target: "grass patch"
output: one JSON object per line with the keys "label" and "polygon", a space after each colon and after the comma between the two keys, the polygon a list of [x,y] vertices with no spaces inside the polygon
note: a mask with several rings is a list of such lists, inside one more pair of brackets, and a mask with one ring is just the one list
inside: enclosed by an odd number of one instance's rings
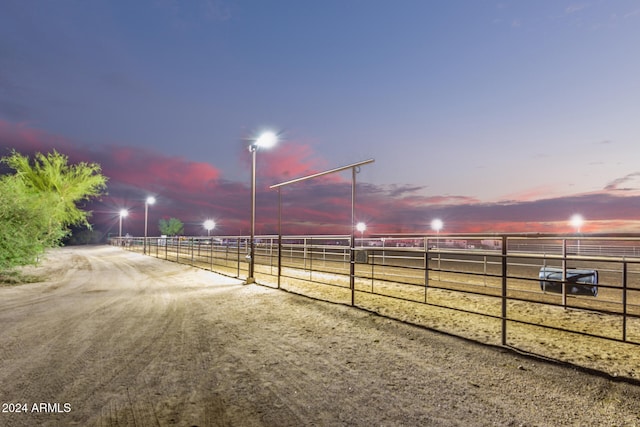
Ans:
{"label": "grass patch", "polygon": [[42,280],[39,276],[31,274],[26,274],[22,272],[15,270],[9,271],[0,271],[0,286],[13,286],[37,282]]}

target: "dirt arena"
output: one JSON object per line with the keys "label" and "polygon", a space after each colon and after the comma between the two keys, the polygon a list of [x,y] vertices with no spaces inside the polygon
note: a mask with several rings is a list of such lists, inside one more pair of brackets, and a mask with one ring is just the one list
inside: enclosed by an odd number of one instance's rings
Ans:
{"label": "dirt arena", "polygon": [[[358,280],[356,286],[355,306],[388,317],[490,345],[501,346],[502,329],[501,314],[501,302],[499,298],[451,291],[432,287],[428,291],[428,304],[424,304],[424,287],[409,289],[391,284],[375,284],[376,295],[370,292],[371,286],[367,280]],[[512,322],[507,322],[507,346],[516,351],[562,363],[568,363],[587,370],[592,369],[614,377],[622,376],[635,380],[640,380],[640,346],[573,333]],[[508,301],[509,318],[542,325],[610,337],[620,338],[622,329],[621,316],[604,314],[588,309],[565,309],[560,306],[544,305],[522,301]],[[287,278],[281,287],[287,290],[318,299],[349,305],[352,291],[344,287],[322,285]],[[629,319],[627,326],[627,338],[637,342],[640,338],[640,319]],[[263,276],[261,281],[277,286],[274,277]],[[385,297],[380,295],[392,295],[410,300]],[[560,295],[554,295],[550,298],[560,299]]]}
{"label": "dirt arena", "polygon": [[[640,425],[640,388],[632,378],[614,378],[421,328],[351,307],[324,302],[257,285],[243,285],[236,279],[106,246],[58,249],[50,252],[41,265],[24,271],[42,278],[34,283],[0,287],[0,425],[194,426],[405,425],[553,426],[562,425]],[[446,332],[448,326],[443,314],[439,321]],[[450,322],[463,322],[462,318],[452,317]]]}

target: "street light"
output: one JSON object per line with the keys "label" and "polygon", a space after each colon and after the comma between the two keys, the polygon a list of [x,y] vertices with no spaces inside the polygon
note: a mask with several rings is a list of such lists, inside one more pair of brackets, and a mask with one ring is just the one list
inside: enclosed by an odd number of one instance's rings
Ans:
{"label": "street light", "polygon": [[144,240],[143,253],[146,254],[147,241],[148,223],[148,206],[154,204],[156,200],[153,196],[148,196],[145,202],[145,219],[144,236]]}
{"label": "street light", "polygon": [[252,155],[251,189],[251,229],[250,242],[249,267],[248,276],[246,280],[246,284],[254,283],[255,281],[254,275],[255,259],[255,244],[254,246],[255,230],[256,190],[256,153],[258,148],[272,148],[277,142],[277,135],[272,132],[268,131],[263,133],[248,147]]}
{"label": "street light", "polygon": [[363,247],[364,245],[364,238],[363,236],[366,229],[366,225],[364,222],[360,222],[356,224],[356,229],[361,232],[361,243]]}
{"label": "street light", "polygon": [[210,236],[210,231],[215,228],[216,223],[212,220],[211,219],[204,221],[203,227],[207,230],[207,236]]}
{"label": "street light", "polygon": [[437,245],[438,250],[439,248],[439,233],[440,231],[443,227],[443,221],[440,219],[438,219],[437,218],[432,220],[431,224],[431,228],[437,233],[437,241],[436,239]]}
{"label": "street light", "polygon": [[[570,219],[570,223],[576,230],[576,234],[580,235],[581,228],[584,223],[584,218],[579,214],[574,214]],[[580,240],[578,237],[577,244],[577,253],[579,256],[580,250]]]}
{"label": "street light", "polygon": [[576,233],[580,233],[581,228],[584,223],[584,218],[579,214],[574,214],[571,218],[570,220],[570,224],[576,229]]}
{"label": "street light", "polygon": [[119,217],[119,238],[123,237],[122,236],[122,226],[123,218],[127,217],[128,216],[128,212],[126,209],[122,209],[120,212]]}

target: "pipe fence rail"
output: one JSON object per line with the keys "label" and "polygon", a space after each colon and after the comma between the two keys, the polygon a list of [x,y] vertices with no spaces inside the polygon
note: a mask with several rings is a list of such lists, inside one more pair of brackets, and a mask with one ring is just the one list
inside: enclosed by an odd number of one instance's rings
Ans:
{"label": "pipe fence rail", "polygon": [[[387,316],[412,321],[422,315],[434,329],[438,329],[437,314],[446,309],[460,315],[461,322],[472,322],[478,316],[493,323],[494,335],[484,340],[505,346],[518,339],[518,328],[535,328],[540,333],[566,333],[636,345],[640,345],[640,235],[516,235],[440,235],[355,238],[353,246],[350,235],[256,236],[254,243],[255,265],[254,277],[261,284],[285,289],[317,298],[372,310]],[[245,279],[249,271],[250,242],[248,236],[164,237],[112,237],[110,243],[128,250]]]}

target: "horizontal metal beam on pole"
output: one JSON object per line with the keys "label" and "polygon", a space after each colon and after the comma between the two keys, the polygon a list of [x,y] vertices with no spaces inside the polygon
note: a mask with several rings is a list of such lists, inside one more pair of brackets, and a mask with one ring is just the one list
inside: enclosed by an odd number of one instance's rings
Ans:
{"label": "horizontal metal beam on pole", "polygon": [[325,175],[342,171],[343,170],[349,169],[371,163],[375,161],[373,158],[368,160],[364,161],[345,166],[322,172],[317,173],[310,175],[298,178],[288,181],[272,185],[268,188],[272,189],[277,188],[291,184],[314,178]]}

